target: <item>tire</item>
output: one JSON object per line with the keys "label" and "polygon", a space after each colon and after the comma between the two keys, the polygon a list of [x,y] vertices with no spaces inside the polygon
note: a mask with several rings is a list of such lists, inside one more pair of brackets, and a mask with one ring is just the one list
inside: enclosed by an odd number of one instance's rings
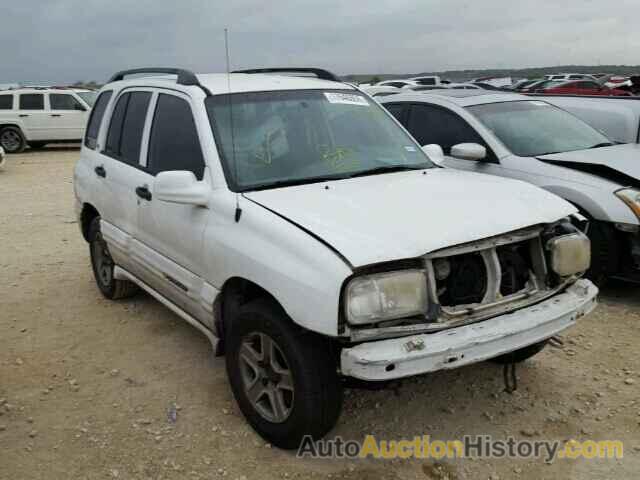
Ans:
{"label": "tire", "polygon": [[[342,407],[343,391],[336,369],[336,362],[328,340],[296,326],[274,302],[267,299],[259,299],[239,307],[228,323],[226,345],[226,368],[233,393],[240,408],[248,422],[256,432],[273,445],[283,449],[296,449],[307,434],[316,439],[323,437],[337,422]],[[273,352],[268,360],[263,352]],[[275,408],[275,399],[279,399],[279,408]],[[252,390],[254,394],[252,401],[249,394]]]}
{"label": "tire", "polygon": [[128,281],[115,279],[113,274],[115,265],[109,252],[107,244],[103,239],[100,230],[100,217],[96,216],[92,221],[89,228],[89,240],[91,260],[92,267],[96,283],[104,297],[113,300],[131,297],[138,291],[138,286]]}
{"label": "tire", "polygon": [[31,149],[41,149],[46,146],[46,143],[44,142],[29,142],[29,144],[28,144]]}
{"label": "tire", "polygon": [[500,364],[507,364],[520,363],[534,356],[543,350],[547,344],[549,340],[544,340],[544,341],[534,344],[528,346],[512,352],[491,359],[492,362]]}
{"label": "tire", "polygon": [[591,280],[596,286],[601,287],[605,285],[608,279],[616,270],[619,260],[619,256],[616,238],[616,234],[612,226],[600,221],[590,220],[587,234],[591,242],[591,265],[585,276]]}
{"label": "tire", "polygon": [[6,153],[21,153],[26,148],[26,140],[19,127],[9,126],[3,128],[0,131],[0,144],[4,149]]}

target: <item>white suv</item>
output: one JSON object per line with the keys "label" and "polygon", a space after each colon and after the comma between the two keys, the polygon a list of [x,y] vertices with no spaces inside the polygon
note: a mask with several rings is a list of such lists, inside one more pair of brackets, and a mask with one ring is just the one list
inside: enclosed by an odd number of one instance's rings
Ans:
{"label": "white suv", "polygon": [[62,88],[49,88],[37,87],[0,91],[0,144],[7,153],[18,153],[24,150],[27,145],[33,148],[40,148],[49,143],[80,141],[83,137],[88,115],[94,100],[96,93],[90,90]]}
{"label": "white suv", "polygon": [[[353,380],[377,382],[452,368],[496,357],[502,362],[515,363],[538,353],[548,340],[595,307],[597,288],[580,276],[589,266],[589,240],[568,221],[577,209],[562,199],[526,183],[437,167],[389,113],[365,94],[321,69],[302,69],[320,78],[298,78],[273,73],[300,73],[300,69],[264,69],[225,74],[198,75],[178,69],[139,69],[117,73],[101,91],[91,115],[74,182],[80,228],[89,245],[96,283],[107,299],[126,297],[141,287],[207,336],[219,355],[225,353],[229,381],[240,408],[255,430],[278,447],[295,448],[306,434],[318,438],[330,430],[340,414],[343,384]],[[164,76],[125,79],[129,74],[157,73]]]}

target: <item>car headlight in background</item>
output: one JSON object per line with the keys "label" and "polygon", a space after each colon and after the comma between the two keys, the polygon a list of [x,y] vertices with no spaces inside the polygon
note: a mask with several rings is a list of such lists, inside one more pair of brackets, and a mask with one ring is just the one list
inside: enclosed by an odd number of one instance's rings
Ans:
{"label": "car headlight in background", "polygon": [[640,220],[640,191],[635,189],[629,188],[625,188],[615,192],[615,195],[619,198],[630,207],[630,208]]}
{"label": "car headlight in background", "polygon": [[428,301],[426,276],[424,270],[403,270],[355,277],[348,283],[345,293],[345,309],[348,322],[352,324],[367,324],[411,316],[425,313]]}
{"label": "car headlight in background", "polygon": [[590,241],[587,236],[582,233],[575,233],[557,237],[548,241],[547,247],[550,252],[550,266],[553,271],[561,277],[567,277],[576,274],[585,272],[590,267],[591,259],[591,248]]}

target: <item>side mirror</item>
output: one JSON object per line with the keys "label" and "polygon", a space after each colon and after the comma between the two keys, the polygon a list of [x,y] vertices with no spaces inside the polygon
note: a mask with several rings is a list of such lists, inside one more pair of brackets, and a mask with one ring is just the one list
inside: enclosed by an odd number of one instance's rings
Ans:
{"label": "side mirror", "polygon": [[423,145],[422,149],[432,161],[439,165],[444,159],[444,152],[440,145],[436,144]]}
{"label": "side mirror", "polygon": [[209,203],[210,189],[208,185],[203,182],[197,180],[192,171],[166,171],[158,174],[156,177],[153,188],[153,196],[159,200],[172,203],[207,207]]}
{"label": "side mirror", "polygon": [[87,111],[87,108],[80,104],[76,103],[74,106],[74,109],[80,111]]}
{"label": "side mirror", "polygon": [[485,159],[487,155],[486,148],[483,146],[476,143],[460,143],[452,147],[450,155],[455,158],[465,160],[477,161]]}

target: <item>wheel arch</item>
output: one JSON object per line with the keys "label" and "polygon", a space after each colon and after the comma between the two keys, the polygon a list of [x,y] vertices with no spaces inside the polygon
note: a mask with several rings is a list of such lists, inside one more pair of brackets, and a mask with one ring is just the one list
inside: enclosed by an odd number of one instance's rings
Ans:
{"label": "wheel arch", "polygon": [[81,229],[83,237],[88,243],[89,240],[89,229],[93,219],[100,215],[98,211],[94,206],[89,203],[84,203],[82,209],[80,217],[81,225]]}
{"label": "wheel arch", "polygon": [[244,277],[235,276],[230,278],[225,281],[214,303],[214,321],[216,333],[219,339],[216,353],[217,357],[225,354],[225,337],[230,325],[229,324],[230,320],[239,307],[251,301],[261,298],[266,299],[282,311],[286,316],[286,311],[280,301],[271,293],[266,289],[258,284]]}

